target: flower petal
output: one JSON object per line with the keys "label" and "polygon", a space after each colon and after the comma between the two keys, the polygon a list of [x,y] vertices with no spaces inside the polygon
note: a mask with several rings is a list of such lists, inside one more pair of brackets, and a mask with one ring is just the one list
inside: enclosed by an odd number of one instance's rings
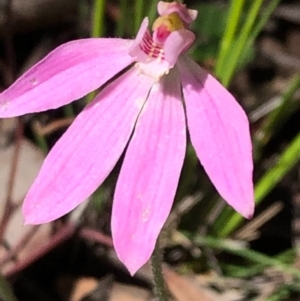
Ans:
{"label": "flower petal", "polygon": [[146,35],[150,36],[151,39],[151,35],[148,29],[149,21],[150,20],[146,17],[145,17],[142,22],[136,37],[130,47],[128,52],[130,56],[131,56],[135,59],[134,60],[145,62],[149,59],[149,56],[144,52],[140,46],[142,43],[143,45],[143,39],[144,41]]}
{"label": "flower petal", "polygon": [[211,180],[222,197],[236,210],[249,219],[253,215],[254,205],[252,174],[253,169],[251,140],[249,129],[249,123],[246,114],[234,98],[217,80],[207,73],[188,57],[183,57],[178,64],[181,75],[187,115],[187,121],[192,143],[196,151],[198,157]]}
{"label": "flower petal", "polygon": [[195,37],[194,33],[188,30],[179,30],[171,33],[166,40],[164,46],[165,60],[170,64],[170,68],[172,68],[176,63],[180,54],[187,50],[191,46],[195,39]]}
{"label": "flower petal", "polygon": [[134,61],[127,53],[132,41],[120,39],[94,39],[92,38],[73,41],[62,45],[53,51],[19,78],[15,83],[2,93],[0,95],[0,117],[9,117],[16,116],[32,112],[37,112],[56,108],[69,103],[80,98],[99,87],[116,74]]}
{"label": "flower petal", "polygon": [[27,224],[37,224],[51,221],[69,212],[92,194],[108,175],[123,151],[128,141],[139,113],[145,101],[153,82],[151,78],[137,74],[137,70],[133,68],[109,85],[96,97],[94,101],[81,112],[67,131],[50,152],[45,160],[40,172],[25,199],[23,207],[23,213]]}
{"label": "flower petal", "polygon": [[177,71],[172,70],[169,75],[162,78],[153,88],[137,122],[136,128],[127,150],[116,187],[113,204],[112,219],[112,232],[115,249],[119,258],[126,266],[132,275],[147,261],[152,253],[159,233],[170,211],[174,198],[185,154],[186,142],[186,132],[184,112],[181,97],[180,83]]}

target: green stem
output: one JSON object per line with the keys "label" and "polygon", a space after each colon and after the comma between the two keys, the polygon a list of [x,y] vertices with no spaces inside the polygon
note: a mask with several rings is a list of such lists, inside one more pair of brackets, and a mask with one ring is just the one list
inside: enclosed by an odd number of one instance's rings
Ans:
{"label": "green stem", "polygon": [[105,31],[104,29],[105,27],[104,28],[105,21],[104,23],[105,5],[105,0],[95,0],[94,3],[94,11],[93,20],[92,37],[98,37],[103,36]]}
{"label": "green stem", "polygon": [[263,124],[260,130],[254,138],[254,157],[256,161],[260,158],[261,153],[264,147],[268,142],[273,135],[280,129],[286,120],[291,114],[293,112],[291,109],[291,102],[292,104],[294,94],[296,93],[300,86],[300,74],[296,74],[292,79],[287,89],[281,97],[282,101],[280,106],[271,113]]}
{"label": "green stem", "polygon": [[227,21],[228,19],[227,23],[222,40],[219,53],[215,72],[217,76],[221,76],[222,69],[224,64],[224,61],[228,53],[229,48],[233,41],[241,16],[242,9],[244,4],[245,0],[232,0],[231,3],[229,11]]}
{"label": "green stem", "polygon": [[154,21],[157,15],[157,6],[158,0],[153,0],[148,8],[148,12],[149,24],[153,24]]}
{"label": "green stem", "polygon": [[281,0],[272,0],[265,8],[263,12],[259,21],[257,22],[256,23],[250,36],[246,45],[246,47],[250,47],[269,19],[271,15],[279,4]]}
{"label": "green stem", "polygon": [[33,126],[32,127],[32,132],[34,136],[35,142],[36,142],[38,146],[44,154],[47,154],[49,150],[48,144],[46,139],[45,136],[39,135]]}
{"label": "green stem", "polygon": [[121,15],[119,20],[117,24],[117,28],[116,33],[117,37],[124,37],[126,32],[127,32],[126,20],[128,17],[128,0],[121,0],[120,3],[120,9]]}
{"label": "green stem", "polygon": [[[96,38],[104,35],[105,31],[105,25],[104,27],[105,22],[104,18],[105,12],[105,0],[94,0],[94,9],[93,20],[91,36]],[[90,103],[93,99],[95,96],[95,92],[90,92],[86,97],[86,103]]]}
{"label": "green stem", "polygon": [[253,0],[253,2],[249,12],[245,23],[241,30],[241,32],[236,42],[235,42],[229,57],[227,61],[226,68],[224,68],[224,72],[222,78],[222,83],[226,86],[228,86],[233,74],[234,74],[237,65],[240,60],[241,55],[247,41],[247,40],[251,34],[251,31],[256,20],[261,6],[263,1],[264,0]]}
{"label": "green stem", "polygon": [[134,26],[136,33],[139,29],[142,21],[143,13],[143,2],[144,4],[143,0],[135,0],[135,28]]}
{"label": "green stem", "polygon": [[269,266],[280,271],[294,276],[300,279],[300,270],[282,262],[275,258],[270,257],[258,252],[244,248],[234,246],[234,244],[224,240],[220,239],[216,239],[212,237],[203,237],[197,236],[193,241],[199,244],[216,249],[222,250],[227,252],[244,258],[252,262]]}
{"label": "green stem", "polygon": [[65,117],[71,118],[75,116],[75,113],[73,108],[72,103],[69,104],[63,107],[63,110]]}
{"label": "green stem", "polygon": [[7,301],[17,301],[16,297],[14,295],[10,285],[7,281],[2,275],[0,272],[0,300]]}
{"label": "green stem", "polygon": [[159,247],[159,242],[157,242],[157,243],[151,258],[151,264],[153,275],[154,287],[156,296],[159,301],[169,301],[169,294],[167,289],[166,286],[162,271],[162,256],[161,251]]}

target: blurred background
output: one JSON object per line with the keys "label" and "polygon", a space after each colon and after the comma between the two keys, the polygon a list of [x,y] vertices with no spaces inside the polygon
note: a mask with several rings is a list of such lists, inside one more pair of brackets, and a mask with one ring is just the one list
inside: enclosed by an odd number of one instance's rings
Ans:
{"label": "blurred background", "polygon": [[[299,0],[242,0],[212,1],[191,0],[186,2],[189,8],[198,9],[199,15],[192,28],[198,38],[188,53],[203,67],[219,79],[235,96],[249,116],[253,141],[255,194],[257,204],[254,219],[247,221],[232,211],[216,192],[199,163],[191,146],[189,146],[172,212],[164,228],[161,240],[164,252],[164,276],[174,300],[185,301],[300,300],[300,259],[298,249],[300,238],[300,5]],[[52,301],[154,300],[150,268],[147,264],[132,279],[114,253],[110,236],[110,220],[112,197],[122,158],[105,182],[90,199],[68,215],[52,223],[39,226],[24,226],[20,206],[47,153],[95,93],[60,109],[0,121],[0,300],[7,301]],[[143,18],[148,15],[152,22],[156,16],[156,1],[128,0],[0,0],[0,90],[4,90],[25,71],[59,45],[74,39],[93,37],[113,37],[134,38]]]}

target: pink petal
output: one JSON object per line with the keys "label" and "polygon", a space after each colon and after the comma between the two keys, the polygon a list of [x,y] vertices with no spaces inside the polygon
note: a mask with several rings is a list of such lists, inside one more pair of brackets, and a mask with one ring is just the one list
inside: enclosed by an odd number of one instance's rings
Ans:
{"label": "pink petal", "polygon": [[0,117],[9,117],[56,108],[62,106],[80,98],[99,87],[116,74],[134,61],[127,53],[132,41],[119,39],[83,39],[64,44],[57,48],[23,75],[11,86],[0,95]]}
{"label": "pink petal", "polygon": [[164,77],[153,88],[138,120],[135,131],[127,150],[116,187],[113,204],[112,219],[112,232],[115,249],[119,258],[126,266],[132,275],[148,260],[152,253],[159,233],[170,211],[174,198],[185,154],[186,142],[186,132],[184,112],[181,97],[180,83],[177,72],[173,70],[168,76]]}
{"label": "pink petal", "polygon": [[165,59],[170,65],[170,67],[173,67],[176,63],[180,54],[187,50],[191,46],[195,39],[195,37],[194,33],[188,30],[179,30],[171,33],[166,40],[164,46]]}
{"label": "pink petal", "polygon": [[134,59],[134,60],[146,62],[149,57],[141,48],[140,46],[143,42],[145,35],[151,35],[148,29],[149,21],[147,17],[145,18],[144,18],[142,22],[139,30],[136,37],[130,47],[128,52]]}
{"label": "pink petal", "polygon": [[133,68],[108,86],[96,97],[94,101],[83,110],[60,140],[55,145],[46,158],[40,172],[25,199],[23,207],[23,212],[27,224],[37,224],[51,221],[69,212],[92,194],[108,175],[123,151],[128,141],[139,113],[145,101],[153,82],[151,78],[137,74],[137,70]]}
{"label": "pink petal", "polygon": [[198,157],[211,180],[222,197],[236,210],[244,216],[249,218],[253,215],[254,207],[254,201],[252,175],[253,168],[251,139],[249,129],[249,123],[246,114],[234,98],[217,80],[207,73],[188,57],[184,57],[178,64],[181,74],[184,98],[185,98],[188,125],[191,141],[196,151]]}

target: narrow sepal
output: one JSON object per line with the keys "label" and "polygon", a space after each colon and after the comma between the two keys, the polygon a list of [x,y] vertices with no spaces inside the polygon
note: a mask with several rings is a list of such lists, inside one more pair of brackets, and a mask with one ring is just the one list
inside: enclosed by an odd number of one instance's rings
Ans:
{"label": "narrow sepal", "polygon": [[186,130],[183,106],[181,99],[181,91],[178,73],[172,70],[170,74],[162,78],[153,88],[137,122],[136,128],[127,150],[116,187],[113,204],[112,219],[112,232],[115,249],[120,259],[126,266],[132,275],[148,260],[153,251],[156,240],[169,214],[174,198],[185,154],[186,142]]}
{"label": "narrow sepal", "polygon": [[244,216],[249,218],[253,215],[254,207],[254,197],[252,175],[253,167],[251,137],[250,138],[249,123],[247,117],[244,111],[231,94],[212,76],[199,67],[196,63],[185,55],[178,63],[179,70],[180,70],[187,116],[187,120],[191,141],[195,149],[199,159],[212,182],[220,194],[232,207]]}
{"label": "narrow sepal", "polygon": [[69,212],[92,194],[108,175],[121,155],[128,141],[139,113],[143,105],[149,90],[154,81],[146,76],[138,75],[136,69],[131,69],[104,89],[77,117],[70,127],[49,153],[34,183],[30,189],[24,201],[23,212],[26,224],[38,224],[51,221]]}

